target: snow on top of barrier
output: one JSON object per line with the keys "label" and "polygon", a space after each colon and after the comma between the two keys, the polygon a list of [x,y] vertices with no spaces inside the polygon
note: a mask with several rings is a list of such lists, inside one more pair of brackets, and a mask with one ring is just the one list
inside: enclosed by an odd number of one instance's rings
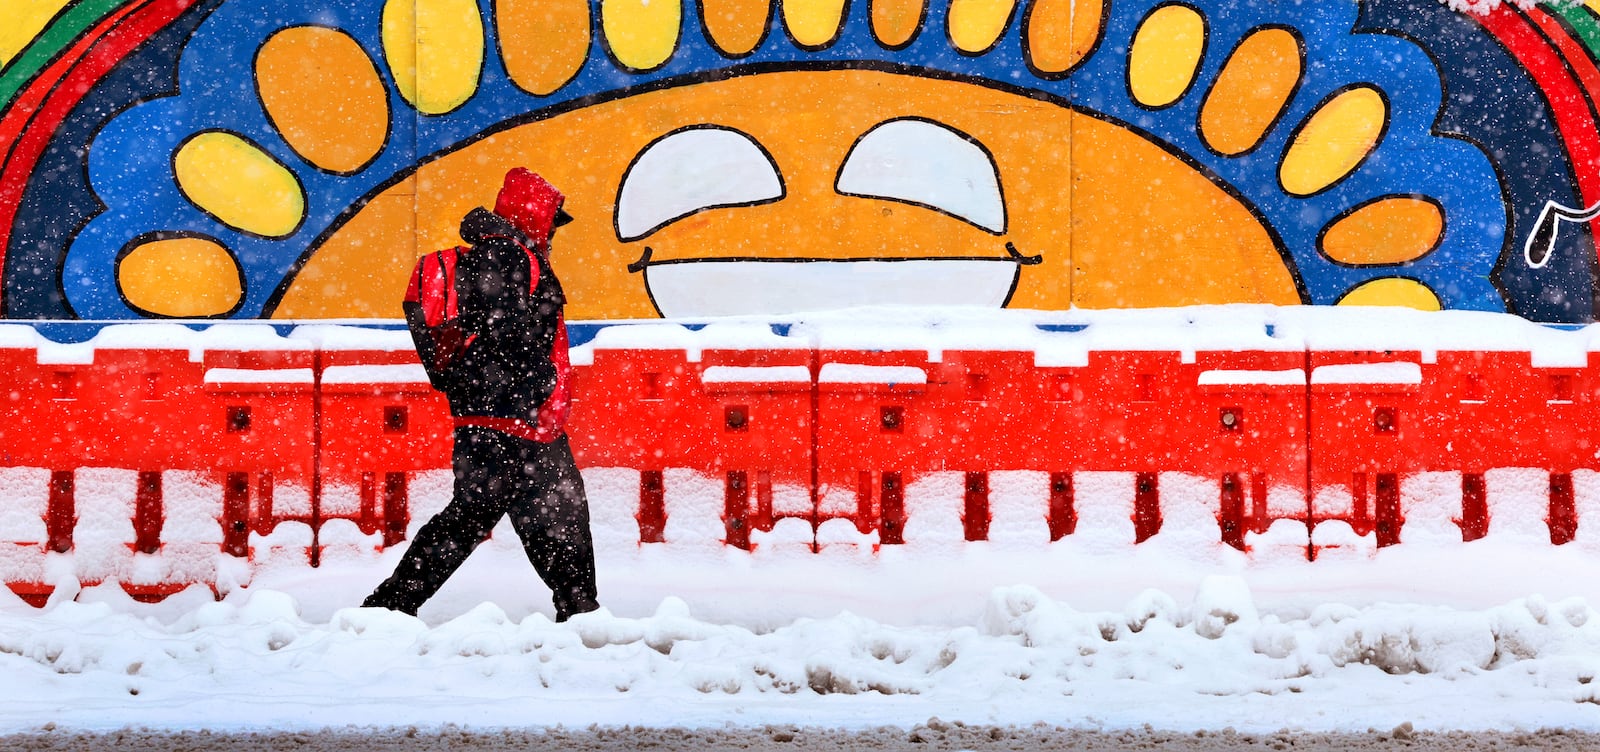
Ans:
{"label": "snow on top of barrier", "polygon": [[1344,364],[1320,366],[1312,370],[1311,383],[1316,384],[1411,384],[1420,385],[1422,381],[1421,367],[1417,363],[1405,362],[1389,362],[1383,363]]}
{"label": "snow on top of barrier", "polygon": [[811,379],[809,369],[805,366],[767,366],[761,367],[729,366],[713,366],[705,369],[701,375],[702,383],[748,383],[771,382],[800,382],[809,383]]}
{"label": "snow on top of barrier", "polygon": [[255,384],[278,383],[312,384],[314,380],[313,371],[309,368],[263,369],[213,368],[205,371],[204,380],[206,384]]}
{"label": "snow on top of barrier", "polygon": [[293,341],[281,335],[272,324],[252,322],[235,322],[213,325],[197,330],[182,324],[162,322],[139,322],[104,325],[92,338],[82,342],[55,342],[26,324],[0,326],[0,347],[34,348],[40,364],[88,364],[94,362],[94,353],[99,349],[187,350],[191,361],[200,362],[207,350],[256,351],[311,350],[310,343]]}
{"label": "snow on top of barrier", "polygon": [[1196,381],[1200,385],[1237,385],[1302,386],[1307,383],[1304,369],[1288,369],[1286,370],[1210,370],[1202,372]]}
{"label": "snow on top of barrier", "polygon": [[822,365],[818,378],[819,383],[882,384],[927,384],[927,374],[922,369],[908,366],[880,366],[839,363],[830,363]]}
{"label": "snow on top of barrier", "polygon": [[0,348],[34,348],[44,340],[33,327],[25,324],[0,324]]}
{"label": "snow on top of barrier", "polygon": [[408,364],[364,365],[334,366],[326,368],[323,373],[322,384],[412,383],[428,384],[429,380],[425,370],[420,363]]}
{"label": "snow on top of barrier", "polygon": [[1292,307],[1279,310],[1275,324],[1281,335],[1301,341],[1307,349],[1319,351],[1344,350],[1414,351],[1420,353],[1423,363],[1433,363],[1439,351],[1493,351],[1530,352],[1534,367],[1580,367],[1587,364],[1587,353],[1596,347],[1596,326],[1573,330],[1540,325],[1512,315],[1474,311],[1420,311],[1408,309],[1373,307]]}
{"label": "snow on top of barrier", "polygon": [[[1585,367],[1591,351],[1600,350],[1600,327],[1560,327],[1537,324],[1510,314],[1473,311],[1420,311],[1398,308],[1235,304],[1176,308],[1048,311],[949,307],[876,307],[798,314],[785,317],[732,317],[702,321],[648,320],[571,322],[594,336],[571,349],[573,364],[589,365],[596,349],[683,350],[694,363],[706,349],[922,350],[931,362],[941,362],[945,351],[1031,351],[1041,367],[1084,366],[1093,351],[1167,351],[1180,353],[1185,363],[1193,363],[1197,352],[1226,351],[1268,352],[1366,350],[1417,351],[1423,364],[1432,364],[1441,350],[1529,352],[1533,367]],[[21,323],[0,325],[0,348],[36,349],[41,363],[91,363],[98,348],[187,349],[195,361],[207,350],[411,350],[410,334],[397,319],[289,324],[246,321],[209,324],[162,322],[39,322],[43,328]],[[75,343],[56,342],[40,332],[64,323],[99,331],[90,339]]]}
{"label": "snow on top of barrier", "polygon": [[704,324],[677,322],[665,320],[648,322],[633,321],[610,323],[598,332],[591,342],[571,348],[570,357],[574,365],[591,365],[595,349],[653,349],[686,351],[689,362],[698,362],[702,351],[708,349],[801,349],[810,346],[806,341],[778,333],[788,324],[763,319],[731,318]]}
{"label": "snow on top of barrier", "polygon": [[323,322],[297,326],[289,335],[290,339],[307,341],[325,350],[366,350],[399,351],[414,349],[414,344],[403,321],[398,320],[369,321],[364,324]]}

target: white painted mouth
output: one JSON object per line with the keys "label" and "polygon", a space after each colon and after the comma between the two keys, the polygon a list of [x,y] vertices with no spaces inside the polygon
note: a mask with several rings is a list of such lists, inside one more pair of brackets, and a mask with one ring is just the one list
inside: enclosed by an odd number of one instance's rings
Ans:
{"label": "white painted mouth", "polygon": [[643,265],[646,287],[659,313],[668,319],[744,315],[772,315],[867,306],[956,306],[1005,307],[1021,273],[1017,259],[928,259],[897,260],[878,259],[777,261],[768,259],[708,260],[647,263]]}

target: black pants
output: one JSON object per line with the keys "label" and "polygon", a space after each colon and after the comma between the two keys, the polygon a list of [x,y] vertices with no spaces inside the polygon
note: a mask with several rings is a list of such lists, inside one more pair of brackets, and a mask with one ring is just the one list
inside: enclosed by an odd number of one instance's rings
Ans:
{"label": "black pants", "polygon": [[514,437],[489,428],[459,426],[454,433],[454,495],[448,506],[422,526],[394,572],[363,603],[413,614],[434,595],[487,535],[502,516],[508,514],[530,562],[552,592],[557,621],[597,608],[593,549],[585,490],[566,435],[549,444]]}

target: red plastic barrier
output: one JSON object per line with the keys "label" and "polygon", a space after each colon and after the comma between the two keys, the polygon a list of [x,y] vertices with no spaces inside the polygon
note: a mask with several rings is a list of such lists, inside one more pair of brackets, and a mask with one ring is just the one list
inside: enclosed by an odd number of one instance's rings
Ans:
{"label": "red plastic barrier", "polygon": [[383,546],[393,546],[405,539],[410,519],[410,476],[417,471],[450,468],[454,427],[444,395],[432,389],[414,352],[407,350],[337,350],[321,352],[317,425],[319,482],[317,495],[316,526],[328,519],[352,519],[363,534],[381,533]]}
{"label": "red plastic barrier", "polygon": [[921,473],[946,469],[947,463],[972,423],[962,424],[962,416],[952,416],[950,425],[931,407],[937,403],[930,392],[941,386],[931,377],[925,351],[819,351],[814,459],[816,467],[816,524],[835,518],[850,519],[862,533],[879,530],[880,541],[889,542],[902,537],[906,515],[904,491]]}
{"label": "red plastic barrier", "polygon": [[[1040,506],[1053,541],[1073,534],[1081,509],[1073,474],[1086,471],[1132,472],[1134,539],[1159,535],[1165,523],[1160,473],[1185,473],[1216,480],[1217,540],[1239,548],[1276,520],[1342,521],[1385,546],[1405,540],[1404,483],[1417,472],[1461,472],[1460,528],[1468,541],[1496,530],[1485,473],[1496,468],[1541,468],[1550,474],[1548,523],[1553,544],[1573,540],[1581,522],[1571,474],[1600,468],[1594,427],[1600,424],[1600,365],[1535,366],[1528,352],[1258,351],[1089,351],[1080,366],[1037,366],[1033,351],[949,350],[930,361],[927,350],[767,349],[596,349],[574,372],[574,407],[570,432],[580,466],[639,470],[640,542],[663,542],[670,524],[665,470],[687,469],[716,479],[722,488],[726,543],[743,548],[780,518],[847,519],[888,546],[905,541],[908,486],[931,473],[962,473],[960,523],[968,541],[989,535],[992,473],[1023,470],[1048,474],[1048,500]],[[159,556],[169,549],[166,471],[197,472],[220,489],[220,548],[235,556],[251,556],[251,534],[269,534],[281,520],[307,524],[313,538],[308,559],[317,562],[316,530],[330,519],[394,546],[406,535],[414,473],[449,468],[451,424],[443,397],[430,389],[409,346],[334,347],[314,340],[283,340],[277,349],[149,347],[52,348],[0,347],[11,390],[0,402],[0,440],[6,467],[39,468],[44,501],[40,541],[10,541],[23,552],[73,551],[81,468],[128,470],[128,556]],[[131,588],[138,597],[155,597],[185,583],[175,578]],[[49,591],[42,583],[13,581],[13,588],[39,599]],[[73,362],[39,363],[39,354]]]}
{"label": "red plastic barrier", "polygon": [[1353,351],[1309,353],[1311,372],[1311,486],[1315,489],[1346,488],[1351,499],[1348,505],[1336,503],[1312,510],[1312,524],[1323,519],[1343,519],[1361,536],[1377,530],[1380,546],[1396,542],[1404,516],[1398,505],[1398,478],[1421,468],[1420,439],[1426,429],[1420,353]]}
{"label": "red plastic barrier", "polygon": [[641,471],[641,540],[659,540],[666,523],[660,472],[667,468],[688,468],[724,480],[727,542],[748,549],[751,530],[770,530],[775,518],[795,515],[773,509],[774,487],[808,487],[811,482],[811,364],[808,350],[705,350],[695,363],[681,350],[596,350],[592,364],[574,368],[574,406],[568,429],[580,466],[632,467]]}
{"label": "red plastic barrier", "polygon": [[[234,350],[210,349],[195,355],[186,347],[58,346],[48,350],[49,357],[66,362],[39,362],[43,351],[28,347],[0,347],[0,367],[7,369],[10,388],[0,418],[0,441],[7,466],[44,468],[52,472],[46,521],[51,551],[72,552],[77,516],[75,472],[81,468],[124,468],[139,472],[130,503],[133,532],[128,554],[158,555],[167,547],[162,534],[166,518],[160,472],[180,469],[201,474],[221,486],[236,474],[310,487],[312,475],[313,419],[312,351],[283,340],[277,349]],[[242,520],[219,519],[224,536],[240,523],[271,527],[271,492],[237,512]],[[127,587],[135,597],[153,598],[186,586],[186,580]],[[48,592],[46,585],[16,583],[38,595]],[[268,480],[257,488],[271,489]]]}
{"label": "red plastic barrier", "polygon": [[[1367,381],[1357,372],[1350,383],[1314,383],[1312,387],[1312,487],[1349,489],[1350,507],[1318,510],[1318,517],[1344,519],[1359,533],[1375,532],[1380,546],[1402,542],[1405,517],[1401,491],[1405,478],[1419,472],[1461,472],[1461,507],[1457,520],[1464,541],[1477,540],[1496,527],[1488,506],[1484,472],[1497,468],[1541,468],[1551,474],[1549,523],[1552,543],[1570,542],[1578,525],[1570,490],[1570,472],[1596,468],[1594,425],[1600,416],[1600,402],[1595,399],[1594,363],[1588,368],[1535,366],[1526,351],[1440,351],[1427,363],[1417,352],[1310,352],[1313,367],[1337,366],[1373,369]],[[1394,379],[1395,364],[1410,364],[1411,378]]]}
{"label": "red plastic barrier", "polygon": [[[315,515],[314,490],[316,434],[315,353],[308,348],[302,350],[206,351],[204,358],[204,385],[196,399],[199,415],[186,418],[193,437],[190,460],[167,465],[164,469],[208,470],[236,496],[242,490],[248,511],[247,526],[263,534],[283,520],[310,522]],[[175,420],[184,421],[181,404],[172,404]],[[310,509],[299,507],[299,498],[311,497]],[[278,496],[292,494],[295,501],[293,507]],[[236,530],[238,520],[229,520]]]}

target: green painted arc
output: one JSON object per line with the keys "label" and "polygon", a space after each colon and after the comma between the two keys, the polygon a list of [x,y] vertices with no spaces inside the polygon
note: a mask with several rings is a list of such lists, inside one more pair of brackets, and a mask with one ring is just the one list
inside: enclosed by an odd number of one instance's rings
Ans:
{"label": "green painted arc", "polygon": [[1596,16],[1594,11],[1581,3],[1548,3],[1543,6],[1543,10],[1563,20],[1587,50],[1591,58],[1600,63],[1600,17]]}
{"label": "green painted arc", "polygon": [[101,19],[120,7],[141,0],[74,0],[54,17],[35,39],[26,46],[9,64],[0,70],[0,112],[4,111],[23,88],[64,50]]}

